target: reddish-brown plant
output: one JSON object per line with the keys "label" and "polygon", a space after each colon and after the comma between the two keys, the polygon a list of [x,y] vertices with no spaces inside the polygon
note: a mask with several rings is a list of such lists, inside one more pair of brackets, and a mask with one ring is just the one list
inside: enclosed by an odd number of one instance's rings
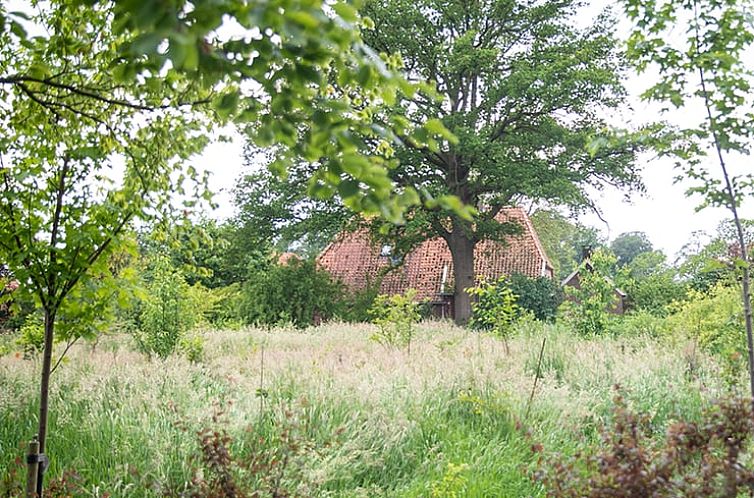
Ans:
{"label": "reddish-brown plant", "polygon": [[751,437],[754,427],[750,400],[740,398],[727,398],[714,403],[703,415],[701,423],[678,422],[670,426],[663,440],[658,442],[648,434],[648,420],[628,409],[622,397],[618,395],[615,399],[612,427],[603,431],[601,449],[589,455],[577,454],[569,457],[541,458],[535,478],[545,486],[547,496],[569,498],[591,498],[614,497],[618,498],[673,497],[706,498],[711,497],[734,498],[745,492],[749,495],[754,491],[754,471],[751,467]]}

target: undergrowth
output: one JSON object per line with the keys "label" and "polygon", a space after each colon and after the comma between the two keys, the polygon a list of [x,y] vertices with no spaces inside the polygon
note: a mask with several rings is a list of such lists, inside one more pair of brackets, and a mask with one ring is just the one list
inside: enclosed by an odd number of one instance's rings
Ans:
{"label": "undergrowth", "polygon": [[[541,456],[531,452],[532,440],[567,458],[601,444],[601,429],[612,417],[613,384],[623,384],[628,405],[648,418],[654,442],[677,420],[700,420],[706,400],[728,390],[718,379],[719,366],[703,351],[694,352],[693,374],[688,374],[690,361],[681,348],[643,339],[577,338],[555,324],[512,337],[507,355],[504,344],[493,337],[470,333],[441,321],[417,325],[411,355],[370,341],[376,327],[369,325],[339,325],[307,330],[249,330],[206,334],[201,364],[177,355],[162,360],[131,351],[129,337],[107,336],[95,350],[85,345],[73,347],[70,360],[56,372],[51,395],[49,479],[65,478],[81,489],[72,496],[119,497],[261,496],[364,497],[543,496],[546,486],[529,478]],[[38,360],[9,355],[0,358],[0,480],[4,496],[14,496],[25,470],[18,459],[35,429]],[[529,404],[543,332],[548,335],[539,382]]]}

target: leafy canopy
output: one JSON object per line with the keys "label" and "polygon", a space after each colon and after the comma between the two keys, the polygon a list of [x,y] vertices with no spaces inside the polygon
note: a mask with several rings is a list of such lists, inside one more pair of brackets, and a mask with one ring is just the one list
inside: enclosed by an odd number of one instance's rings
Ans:
{"label": "leafy canopy", "polygon": [[404,208],[421,200],[413,188],[395,192],[388,173],[392,148],[403,139],[432,146],[433,135],[450,136],[437,122],[422,128],[399,118],[380,119],[379,108],[393,104],[400,95],[433,94],[430,86],[406,81],[399,73],[403,66],[400,58],[377,54],[362,41],[361,30],[371,28],[371,20],[359,16],[356,3],[309,0],[276,0],[254,4],[241,0],[202,0],[169,2],[133,0],[115,3],[113,27],[119,33],[130,33],[136,37],[121,48],[126,57],[116,70],[129,80],[147,74],[166,74],[198,81],[204,89],[218,89],[211,100],[218,118],[240,124],[258,147],[275,147],[276,157],[270,168],[285,179],[288,166],[301,160],[317,166],[308,178],[308,194],[318,198],[331,198],[336,192],[351,209],[399,221]]}
{"label": "leafy canopy", "polygon": [[644,232],[627,232],[619,235],[610,243],[610,248],[617,258],[619,265],[624,266],[630,264],[638,255],[653,251],[653,247],[647,236]]}
{"label": "leafy canopy", "polygon": [[[754,26],[750,15],[754,4],[751,0],[624,0],[625,11],[636,26],[629,39],[627,54],[640,73],[650,69],[658,69],[658,80],[641,95],[646,100],[659,103],[665,111],[681,108],[693,102],[705,104],[710,113],[686,112],[679,134],[682,139],[666,146],[661,152],[677,157],[682,173],[677,179],[697,180],[687,192],[702,194],[704,199],[700,209],[708,205],[730,207],[730,196],[720,176],[703,166],[702,161],[712,145],[719,146],[719,153],[748,154],[754,131],[754,109],[749,98],[754,80],[754,68],[750,63],[750,51],[754,43]],[[736,203],[752,192],[752,174],[731,177]],[[678,33],[678,25],[686,27],[684,34]]]}
{"label": "leafy canopy", "polygon": [[[606,129],[605,112],[620,107],[625,93],[620,83],[623,64],[611,33],[614,22],[606,14],[596,18],[592,27],[582,30],[574,28],[578,2],[488,0],[478,2],[423,0],[366,1],[364,12],[375,22],[375,29],[364,33],[365,40],[381,52],[400,53],[410,77],[435,82],[441,100],[432,100],[421,94],[401,98],[390,114],[413,122],[436,126],[445,125],[459,140],[439,142],[437,150],[408,140],[397,151],[402,163],[391,173],[397,184],[428,192],[436,198],[451,195],[476,208],[481,215],[474,226],[463,222],[467,235],[477,230],[480,238],[494,235],[500,224],[490,223],[501,207],[527,198],[584,207],[588,203],[587,186],[600,187],[606,182],[621,187],[637,187],[640,182],[632,163],[637,145],[630,140],[590,154],[587,145]],[[431,223],[436,234],[446,233],[440,220],[451,214],[440,206],[433,209]]]}
{"label": "leafy canopy", "polygon": [[123,86],[111,64],[121,57],[117,47],[129,38],[110,33],[111,12],[108,7],[92,6],[82,12],[73,4],[55,3],[40,7],[29,22],[46,27],[41,36],[27,37],[20,23],[21,14],[7,14],[0,8],[0,135],[0,257],[12,270],[22,284],[18,292],[35,294],[38,303],[54,315],[60,308],[67,317],[64,323],[81,325],[60,330],[65,335],[86,334],[90,324],[119,293],[113,264],[107,257],[117,249],[129,246],[128,228],[134,219],[148,219],[158,212],[171,209],[170,192],[181,192],[180,163],[205,145],[204,125],[192,112],[181,112],[178,91],[188,98],[197,97],[190,84]]}

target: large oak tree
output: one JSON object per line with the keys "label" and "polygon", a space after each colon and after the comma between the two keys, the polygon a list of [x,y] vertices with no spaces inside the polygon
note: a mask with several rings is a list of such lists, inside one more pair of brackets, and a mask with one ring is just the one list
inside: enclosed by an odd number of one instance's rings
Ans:
{"label": "large oak tree", "polygon": [[[600,136],[608,126],[605,117],[622,107],[625,93],[621,84],[623,61],[613,34],[614,22],[608,14],[597,16],[588,28],[577,28],[577,16],[583,15],[581,2],[573,0],[368,0],[362,12],[374,21],[375,29],[364,33],[366,43],[382,52],[401,54],[409,79],[434,81],[441,98],[435,100],[419,94],[404,98],[390,110],[394,120],[400,118],[409,123],[436,123],[438,119],[458,138],[458,142],[444,141],[435,149],[410,139],[404,140],[396,151],[401,163],[390,172],[398,188],[412,188],[435,200],[450,195],[479,211],[473,222],[431,201],[414,214],[424,222],[420,229],[428,237],[440,236],[447,242],[453,257],[456,290],[455,305],[457,322],[465,322],[470,314],[470,299],[464,289],[474,284],[473,250],[480,240],[499,237],[511,229],[493,220],[504,206],[525,200],[584,207],[590,205],[588,189],[608,184],[622,188],[639,186],[634,160],[637,147],[632,140],[603,140]],[[595,141],[608,145],[592,148]]]}

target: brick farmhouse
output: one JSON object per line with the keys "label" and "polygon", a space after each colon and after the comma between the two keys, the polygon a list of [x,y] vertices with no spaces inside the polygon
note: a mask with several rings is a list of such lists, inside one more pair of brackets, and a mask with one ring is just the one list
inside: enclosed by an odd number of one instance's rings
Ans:
{"label": "brick farmhouse", "polygon": [[[445,317],[453,317],[453,301],[454,289],[452,256],[444,239],[438,237],[425,241],[399,261],[393,255],[390,247],[374,242],[365,228],[339,234],[335,239],[317,258],[318,264],[346,286],[350,291],[357,292],[378,284],[382,294],[398,294],[414,288],[419,299],[429,302],[435,315]],[[520,233],[506,236],[502,241],[487,240],[478,243],[474,250],[474,270],[477,277],[496,279],[504,275],[521,274],[531,277],[542,277],[553,278],[553,268],[526,212],[521,207],[510,207],[502,210],[495,219],[500,222],[516,222],[520,228]]]}

